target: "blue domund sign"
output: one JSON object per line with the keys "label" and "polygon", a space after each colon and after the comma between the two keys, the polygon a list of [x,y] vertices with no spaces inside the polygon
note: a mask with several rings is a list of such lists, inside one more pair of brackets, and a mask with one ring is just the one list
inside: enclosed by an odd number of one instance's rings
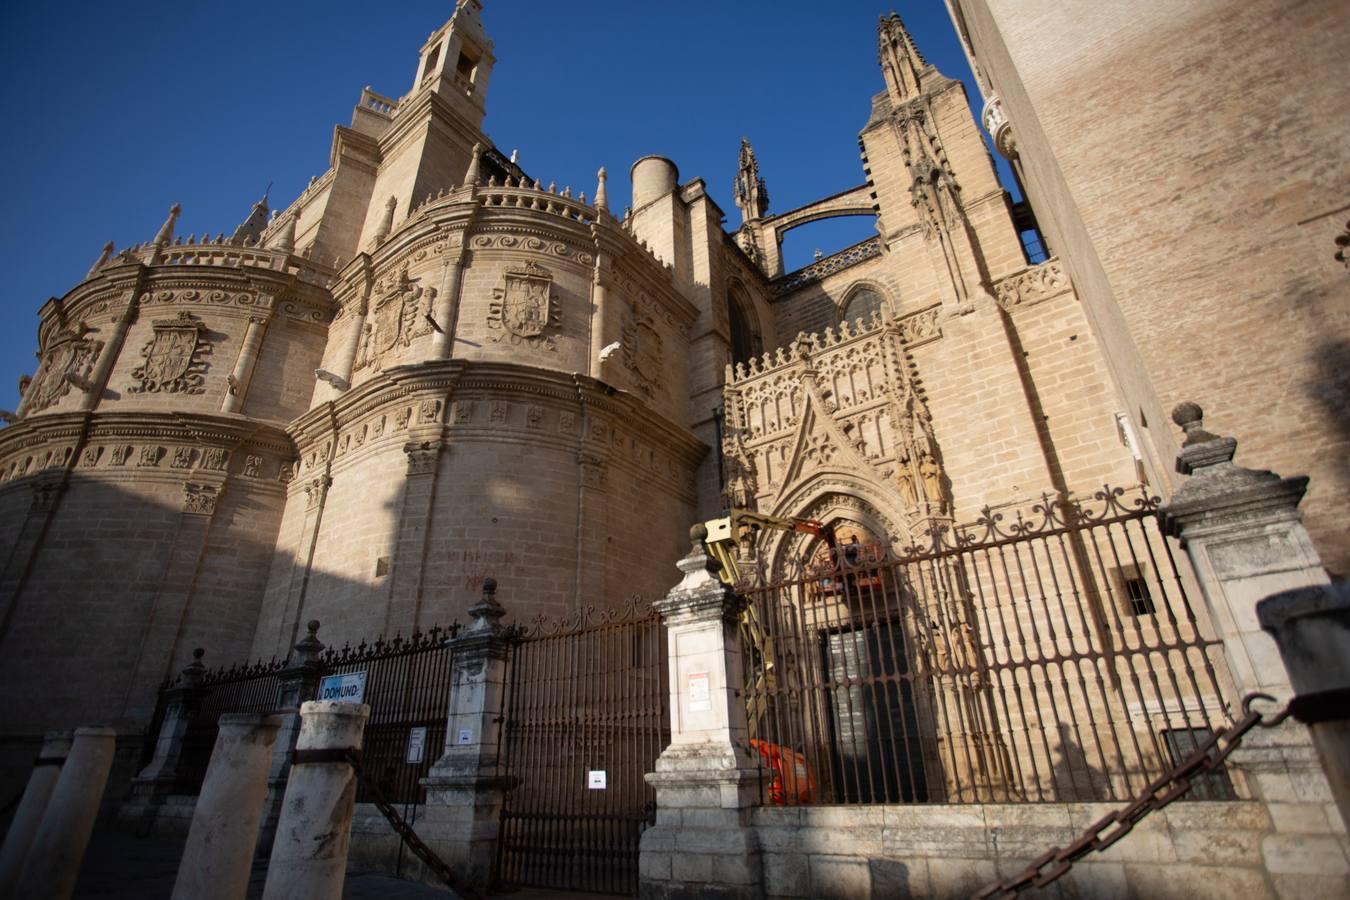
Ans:
{"label": "blue domund sign", "polygon": [[319,688],[318,699],[324,701],[335,701],[353,703],[362,703],[366,684],[366,671],[355,672],[326,676],[321,680]]}

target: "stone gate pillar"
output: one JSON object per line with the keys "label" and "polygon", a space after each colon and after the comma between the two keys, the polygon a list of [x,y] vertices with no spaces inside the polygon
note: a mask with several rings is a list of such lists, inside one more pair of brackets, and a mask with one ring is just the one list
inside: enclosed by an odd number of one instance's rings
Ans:
{"label": "stone gate pillar", "polygon": [[691,531],[692,550],[678,564],[685,578],[664,597],[653,604],[667,626],[670,680],[671,743],[656,761],[656,771],[646,776],[657,792],[657,824],[641,838],[640,895],[643,899],[700,896],[763,897],[762,856],[748,813],[760,800],[760,774],[747,754],[747,730],[739,625],[741,601],[718,577],[719,565],[705,550],[706,527],[697,524]]}
{"label": "stone gate pillar", "polygon": [[473,622],[453,641],[452,680],[445,749],[422,783],[428,790],[426,814],[417,824],[418,835],[473,889],[486,893],[491,881],[504,796],[508,783],[499,770],[498,754],[502,725],[500,717],[506,684],[506,664],[509,648],[507,629],[499,623],[506,612],[495,598],[496,580],[489,578],[484,580],[482,600],[468,611]]}
{"label": "stone gate pillar", "polygon": [[174,788],[184,739],[191,719],[203,695],[201,686],[206,670],[202,660],[205,650],[197,647],[193,652],[193,661],[182,670],[175,686],[164,691],[165,708],[151,761],[133,778],[131,795],[118,810],[117,817],[120,822],[140,833],[148,833],[154,826],[158,811]]}
{"label": "stone gate pillar", "polygon": [[[1283,478],[1271,472],[1246,469],[1232,463],[1237,441],[1204,431],[1200,407],[1184,402],[1173,411],[1173,419],[1186,433],[1177,462],[1178,471],[1189,476],[1159,513],[1166,533],[1179,538],[1191,561],[1236,688],[1236,696],[1224,698],[1237,717],[1236,699],[1255,690],[1273,695],[1283,704],[1294,692],[1275,640],[1263,630],[1257,614],[1257,601],[1285,591],[1325,587],[1330,583],[1297,511],[1309,480],[1303,476]],[[1344,889],[1347,872],[1337,833],[1344,828],[1329,818],[1336,815],[1333,796],[1307,728],[1291,718],[1276,729],[1254,728],[1228,759],[1255,798],[1268,804],[1277,831],[1262,838],[1262,855],[1281,892],[1335,895]],[[1307,866],[1308,859],[1319,859],[1321,868]]]}

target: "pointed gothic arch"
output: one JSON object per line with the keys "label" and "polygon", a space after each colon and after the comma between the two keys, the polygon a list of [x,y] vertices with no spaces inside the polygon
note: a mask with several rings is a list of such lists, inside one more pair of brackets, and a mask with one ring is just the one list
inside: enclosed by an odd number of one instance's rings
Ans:
{"label": "pointed gothic arch", "polygon": [[727,304],[731,358],[731,364],[746,363],[753,357],[758,356],[764,352],[764,342],[763,329],[749,293],[737,278],[729,281],[727,292]]}
{"label": "pointed gothic arch", "polygon": [[889,291],[872,280],[861,280],[849,286],[838,306],[837,315],[839,321],[856,322],[860,320],[870,322],[872,315],[884,310],[895,311]]}

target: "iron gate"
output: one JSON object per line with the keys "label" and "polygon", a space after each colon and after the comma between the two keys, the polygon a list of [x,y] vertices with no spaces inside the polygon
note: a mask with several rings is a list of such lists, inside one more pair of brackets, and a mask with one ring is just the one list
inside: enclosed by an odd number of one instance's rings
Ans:
{"label": "iron gate", "polygon": [[636,894],[640,835],[655,819],[655,793],[643,780],[670,739],[665,629],[650,607],[633,598],[623,609],[597,614],[589,609],[572,620],[537,624],[516,635],[512,650],[502,738],[503,770],[512,786],[504,801],[495,877],[499,883],[620,894]]}

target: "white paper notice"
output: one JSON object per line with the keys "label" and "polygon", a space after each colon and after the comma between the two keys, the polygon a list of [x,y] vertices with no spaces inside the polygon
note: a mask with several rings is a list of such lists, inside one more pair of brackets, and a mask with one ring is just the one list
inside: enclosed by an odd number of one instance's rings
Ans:
{"label": "white paper notice", "polygon": [[607,788],[607,772],[603,770],[590,770],[588,773],[588,788],[594,790],[603,790]]}
{"label": "white paper notice", "polygon": [[687,678],[688,711],[706,711],[711,710],[710,674],[706,672],[690,673]]}

